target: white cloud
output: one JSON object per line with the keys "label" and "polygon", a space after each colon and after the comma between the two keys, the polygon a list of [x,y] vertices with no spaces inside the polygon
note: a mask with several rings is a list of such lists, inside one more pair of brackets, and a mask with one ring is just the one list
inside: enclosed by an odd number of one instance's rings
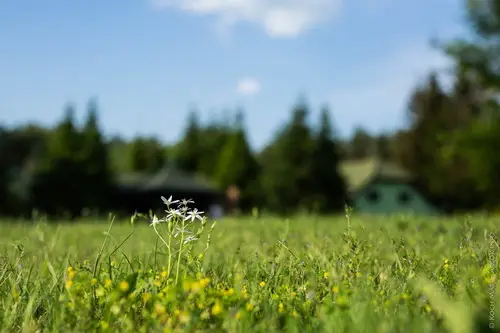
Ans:
{"label": "white cloud", "polygon": [[[376,131],[398,127],[403,122],[409,96],[414,86],[427,77],[430,71],[434,69],[441,73],[450,66],[450,61],[440,53],[429,48],[427,42],[413,43],[396,51],[379,61],[371,62],[367,66],[362,66],[352,73],[348,83],[333,91],[329,98],[336,120],[342,128],[353,128],[356,124],[361,124],[370,130]],[[445,76],[441,76],[442,82],[446,87],[450,80]]]}
{"label": "white cloud", "polygon": [[217,17],[219,26],[230,27],[239,22],[245,21],[254,23],[262,27],[266,33],[272,37],[291,37],[296,36],[306,31],[315,25],[326,21],[336,14],[340,8],[342,0],[151,0],[157,8],[175,8],[194,13],[205,15],[213,15]]}
{"label": "white cloud", "polygon": [[261,85],[259,81],[255,78],[247,77],[248,78],[243,78],[238,81],[236,89],[239,94],[246,95],[255,95],[259,93],[261,89]]}

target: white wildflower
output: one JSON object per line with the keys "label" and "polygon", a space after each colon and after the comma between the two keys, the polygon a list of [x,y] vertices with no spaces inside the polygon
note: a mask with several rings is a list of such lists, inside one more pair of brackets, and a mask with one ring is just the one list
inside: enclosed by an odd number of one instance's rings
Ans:
{"label": "white wildflower", "polygon": [[165,219],[157,219],[159,218],[155,215],[154,215],[152,220],[150,226],[155,226],[160,223],[163,222],[165,222]]}
{"label": "white wildflower", "polygon": [[171,200],[173,199],[171,195],[168,199],[167,198],[166,200],[164,196],[161,196],[161,198],[164,203],[167,207],[168,208],[170,208],[170,205],[173,204],[177,203],[180,201],[178,200]]}
{"label": "white wildflower", "polygon": [[189,203],[193,203],[195,202],[191,199],[181,199],[183,200],[179,202],[178,207],[187,207]]}
{"label": "white wildflower", "polygon": [[184,244],[198,240],[199,238],[195,236],[190,236],[186,238],[185,237]]}
{"label": "white wildflower", "polygon": [[166,212],[168,213],[166,218],[167,220],[171,220],[176,218],[178,217],[182,218],[183,217],[182,213],[178,210],[174,209],[170,209]]}
{"label": "white wildflower", "polygon": [[203,220],[203,217],[200,215],[204,213],[203,211],[198,211],[195,207],[193,210],[188,212],[188,216],[184,218],[186,219],[184,220],[191,220],[192,223],[195,219],[197,219],[201,221]]}

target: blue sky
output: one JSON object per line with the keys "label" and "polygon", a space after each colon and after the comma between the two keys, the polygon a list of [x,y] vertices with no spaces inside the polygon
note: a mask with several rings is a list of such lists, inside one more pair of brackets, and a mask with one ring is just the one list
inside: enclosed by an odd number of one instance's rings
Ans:
{"label": "blue sky", "polygon": [[430,69],[448,67],[448,60],[428,46],[430,37],[448,38],[460,34],[462,0],[140,0],[0,0],[0,123],[11,125],[32,121],[52,125],[61,117],[64,104],[70,101],[76,105],[78,118],[83,118],[87,99],[95,95],[99,102],[101,120],[106,133],[130,137],[137,134],[156,135],[167,142],[178,139],[183,130],[189,105],[197,105],[203,120],[209,120],[225,108],[244,107],[251,144],[258,149],[272,137],[277,127],[289,118],[290,109],[300,94],[305,94],[311,107],[311,120],[316,121],[319,108],[324,102],[329,104],[336,127],[341,135],[349,135],[356,124],[375,132],[392,129],[401,125],[404,120],[405,103],[410,90]]}

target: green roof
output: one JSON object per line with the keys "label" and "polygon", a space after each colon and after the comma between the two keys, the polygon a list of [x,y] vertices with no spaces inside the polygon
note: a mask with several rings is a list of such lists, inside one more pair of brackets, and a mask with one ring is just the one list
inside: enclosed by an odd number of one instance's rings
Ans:
{"label": "green roof", "polygon": [[346,180],[349,192],[357,192],[370,183],[375,180],[385,180],[407,182],[411,180],[412,178],[411,174],[407,172],[393,163],[382,161],[376,158],[367,158],[369,159],[345,161],[340,166],[340,170]]}
{"label": "green roof", "polygon": [[146,191],[152,191],[166,189],[184,191],[209,192],[217,191],[216,187],[214,186],[207,180],[202,177],[173,168],[165,168],[152,175],[141,173],[134,173],[124,174],[118,177],[118,183],[120,187],[126,187]]}

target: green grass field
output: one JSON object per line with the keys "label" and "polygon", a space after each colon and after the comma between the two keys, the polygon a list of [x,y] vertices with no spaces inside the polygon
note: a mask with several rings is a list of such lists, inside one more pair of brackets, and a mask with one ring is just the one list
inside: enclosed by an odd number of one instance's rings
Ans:
{"label": "green grass field", "polygon": [[149,226],[149,221],[83,222],[75,225],[23,224],[5,221],[0,226],[0,327],[2,332],[122,332],[298,332],[492,332],[491,327],[500,325],[495,311],[498,307],[496,288],[499,252],[497,237],[500,219],[478,217],[449,219],[364,217],[353,215],[349,220],[345,217],[329,218],[299,217],[290,220],[267,218],[222,219],[211,229],[212,221],[208,221],[197,237],[196,231],[203,223],[195,221],[184,227],[179,219],[172,223],[164,222]]}

